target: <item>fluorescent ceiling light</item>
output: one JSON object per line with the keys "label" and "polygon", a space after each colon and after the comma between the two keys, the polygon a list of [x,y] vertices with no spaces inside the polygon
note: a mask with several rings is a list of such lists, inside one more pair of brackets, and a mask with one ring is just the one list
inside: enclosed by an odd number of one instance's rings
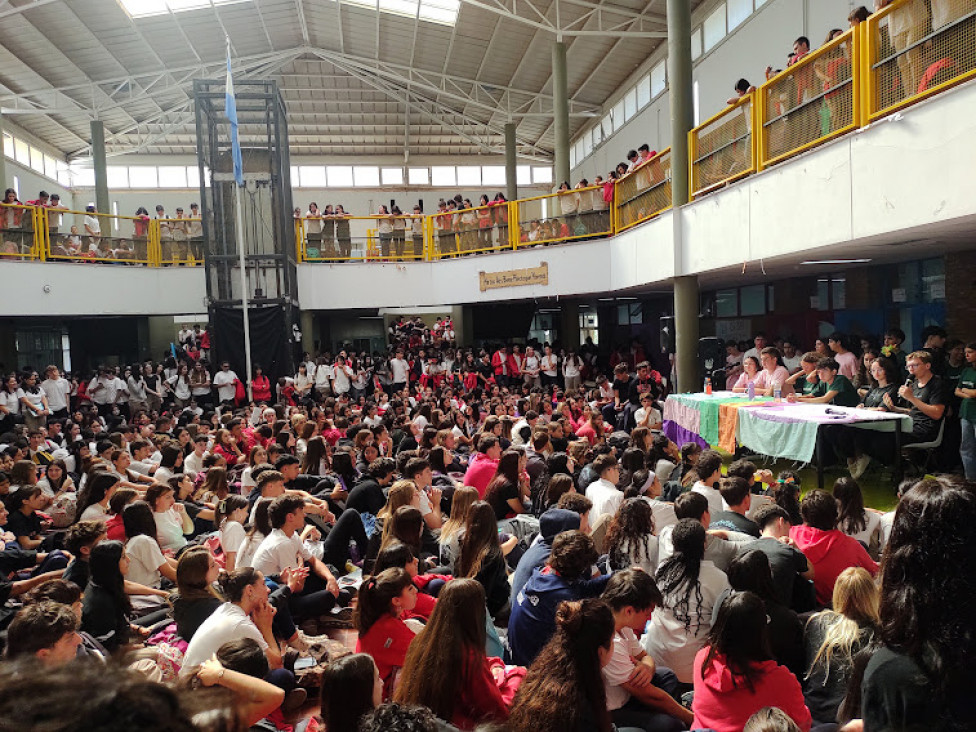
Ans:
{"label": "fluorescent ceiling light", "polygon": [[800,265],[829,265],[852,264],[867,263],[873,260],[869,259],[826,259],[824,260],[812,260],[802,261]]}
{"label": "fluorescent ceiling light", "polygon": [[132,18],[138,18],[197,10],[244,1],[245,0],[117,0],[123,8]]}
{"label": "fluorescent ceiling light", "polygon": [[455,25],[461,4],[460,0],[340,0],[344,3],[370,9],[379,9],[379,11],[397,15],[445,25]]}

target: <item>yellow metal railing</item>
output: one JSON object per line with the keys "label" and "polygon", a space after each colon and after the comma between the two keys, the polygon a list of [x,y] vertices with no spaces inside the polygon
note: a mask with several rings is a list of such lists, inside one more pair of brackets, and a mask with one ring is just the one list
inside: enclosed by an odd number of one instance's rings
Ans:
{"label": "yellow metal railing", "polygon": [[433,260],[451,257],[494,252],[514,248],[513,232],[508,222],[514,218],[514,205],[510,202],[504,202],[495,205],[477,206],[437,212],[427,217],[430,229],[427,251],[428,258]]}
{"label": "yellow metal railing", "polygon": [[763,85],[757,92],[756,128],[761,130],[758,142],[758,165],[761,169],[803,152],[856,128],[860,122],[860,76],[852,72],[858,65],[861,44],[856,41],[857,29],[852,29],[808,54]]}
{"label": "yellow metal railing", "polygon": [[420,261],[426,259],[427,233],[430,217],[400,214],[368,217],[325,215],[318,217],[303,217],[295,219],[296,252],[298,261],[335,263],[351,261]]}
{"label": "yellow metal railing", "polygon": [[603,185],[559,191],[551,194],[513,201],[514,216],[513,223],[517,236],[513,243],[513,248],[518,248],[605,236],[613,233],[609,210],[604,210]]}
{"label": "yellow metal railing", "polygon": [[755,119],[755,96],[751,91],[733,105],[727,107],[689,133],[689,151],[691,184],[690,188],[693,198],[702,195],[716,188],[756,172],[756,140],[753,134]]}
{"label": "yellow metal railing", "polygon": [[26,206],[18,204],[0,204],[0,260],[29,260],[41,258],[42,252],[39,242],[38,232],[40,225],[38,221],[38,209],[32,206]]}
{"label": "yellow metal railing", "polygon": [[655,217],[672,206],[671,166],[670,147],[654,156],[647,162],[618,179],[614,186],[614,200],[612,208],[612,227],[614,232],[620,232]]}
{"label": "yellow metal railing", "polygon": [[863,49],[859,76],[866,80],[862,92],[866,124],[968,79],[976,76],[976,0],[941,0],[931,3],[931,14],[926,0],[901,0],[872,15],[861,25]]}

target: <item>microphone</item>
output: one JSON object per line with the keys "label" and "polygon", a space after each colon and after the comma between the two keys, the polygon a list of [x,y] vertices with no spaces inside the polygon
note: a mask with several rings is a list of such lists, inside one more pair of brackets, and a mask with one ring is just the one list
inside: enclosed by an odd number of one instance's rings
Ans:
{"label": "microphone", "polygon": [[847,416],[846,412],[841,411],[827,407],[824,411],[826,415]]}

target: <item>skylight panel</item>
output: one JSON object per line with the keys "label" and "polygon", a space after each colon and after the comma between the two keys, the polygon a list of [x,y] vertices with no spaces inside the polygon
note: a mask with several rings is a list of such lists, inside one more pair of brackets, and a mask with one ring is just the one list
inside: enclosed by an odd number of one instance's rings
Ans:
{"label": "skylight panel", "polygon": [[[460,0],[340,0],[345,3],[371,9],[378,9],[383,12],[445,25],[455,25],[460,8]],[[129,0],[138,2],[139,0]]]}
{"label": "skylight panel", "polygon": [[162,15],[170,13],[178,13],[203,9],[245,1],[246,0],[117,0],[123,8],[132,18],[139,18]]}

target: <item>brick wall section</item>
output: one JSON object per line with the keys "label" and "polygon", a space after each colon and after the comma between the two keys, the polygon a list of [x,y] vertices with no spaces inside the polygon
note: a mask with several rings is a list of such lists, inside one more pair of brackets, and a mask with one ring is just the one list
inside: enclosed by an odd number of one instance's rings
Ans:
{"label": "brick wall section", "polygon": [[946,255],[946,322],[945,326],[951,337],[958,337],[967,342],[976,340],[976,299],[973,295],[976,291],[976,251],[969,251]]}

